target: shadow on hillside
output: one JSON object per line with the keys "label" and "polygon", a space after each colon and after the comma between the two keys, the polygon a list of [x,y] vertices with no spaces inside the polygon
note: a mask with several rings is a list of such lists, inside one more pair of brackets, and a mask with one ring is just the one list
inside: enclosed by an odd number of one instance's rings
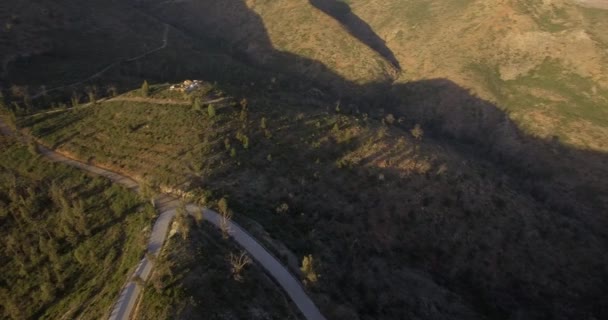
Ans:
{"label": "shadow on hillside", "polygon": [[[323,278],[323,288],[331,297],[355,306],[363,318],[415,318],[406,309],[415,303],[426,306],[425,299],[403,302],[398,295],[389,297],[390,305],[379,308],[384,286],[404,290],[400,281],[407,277],[395,270],[399,264],[381,259],[402,255],[429,261],[426,271],[441,280],[442,285],[465,296],[466,303],[477,305],[477,298],[486,302],[475,310],[485,318],[557,318],[582,318],[592,314],[598,319],[607,318],[608,312],[602,304],[606,299],[606,266],[601,255],[590,258],[581,253],[587,246],[607,250],[608,228],[607,218],[608,156],[604,153],[572,148],[554,139],[541,139],[525,133],[499,107],[474,95],[449,79],[433,79],[394,85],[387,82],[361,85],[344,79],[319,62],[274,49],[262,19],[241,0],[202,0],[162,6],[162,11],[154,7],[148,11],[188,37],[201,41],[194,45],[202,52],[209,48],[225,53],[234,59],[235,64],[219,64],[211,60],[199,62],[213,66],[198,73],[183,71],[174,73],[173,78],[200,76],[205,79],[230,75],[228,81],[248,94],[267,96],[280,101],[309,102],[325,108],[340,99],[343,113],[366,113],[379,120],[390,114],[405,120],[395,123],[405,137],[416,123],[421,124],[427,137],[443,148],[457,151],[481,178],[487,168],[498,177],[486,184],[478,183],[474,198],[487,192],[488,185],[502,183],[502,174],[518,184],[516,199],[528,201],[524,212],[515,204],[508,217],[491,217],[516,220],[520,229],[501,243],[508,249],[529,232],[540,246],[534,247],[519,243],[508,258],[489,259],[495,252],[505,249],[492,247],[485,239],[500,233],[511,234],[508,226],[479,218],[502,211],[485,203],[474,212],[453,206],[460,194],[444,201],[443,207],[463,216],[436,217],[413,202],[403,204],[403,216],[414,216],[413,212],[422,212],[408,224],[400,225],[392,222],[393,216],[378,218],[369,213],[385,205],[381,200],[388,191],[377,184],[378,178],[366,176],[362,168],[351,173],[327,172],[321,180],[324,188],[310,189],[299,187],[300,193],[320,198],[326,206],[338,206],[335,211],[324,211],[321,205],[312,209],[319,217],[313,228],[321,230],[316,236],[324,240],[319,248],[334,246],[336,253],[351,252],[350,263],[335,261],[337,268],[328,263],[324,268],[332,271]],[[351,13],[349,7],[336,1],[309,0],[311,4],[340,21],[357,39],[378,52],[393,64],[399,66],[390,50],[366,23]],[[345,234],[369,235],[367,225],[355,225],[355,221],[367,222],[367,216],[387,228],[400,227],[392,233],[409,240],[383,250],[364,250],[365,246],[380,246],[374,240],[391,233],[377,232],[377,238],[348,243],[340,237]],[[550,274],[556,278],[566,272],[570,277],[559,281],[565,290],[558,292],[549,285],[537,288],[529,284]],[[469,229],[469,220],[477,222],[481,231],[471,239],[458,237]],[[482,275],[465,265],[471,260],[480,260],[490,271]],[[368,205],[369,210],[349,217],[348,211],[357,200]],[[339,160],[340,151],[331,144],[322,148],[330,161]],[[408,191],[419,198],[442,197],[441,190],[425,190],[428,194],[416,195],[418,188]],[[275,176],[283,180],[304,168],[290,167]],[[376,166],[377,172],[391,178],[399,175],[394,169]],[[455,251],[446,243],[465,242],[471,251]],[[300,149],[289,154],[291,158],[302,159],[313,151]],[[449,270],[456,258],[462,259],[465,271]],[[395,178],[395,193],[407,187],[407,180]],[[253,179],[265,180],[265,170],[251,170]],[[268,198],[283,191],[270,186],[271,191],[263,193]],[[351,273],[361,272],[359,283],[351,283]],[[431,220],[429,229],[417,228],[425,219]],[[519,304],[525,305],[530,313],[517,314]],[[436,178],[423,176],[420,188]],[[376,158],[391,151],[387,147],[374,154]],[[510,199],[491,199],[501,207]],[[255,65],[255,69],[236,67],[237,63]],[[534,208],[548,215],[538,220]],[[497,277],[505,281],[504,287],[496,288]],[[590,278],[579,270],[591,270],[595,275]],[[418,238],[408,239],[408,233],[419,232]],[[549,228],[558,222],[560,234]],[[562,245],[562,236],[575,240]],[[411,289],[424,295],[426,287]],[[556,259],[561,263],[555,266],[547,256]],[[353,295],[368,303],[357,304]],[[454,186],[464,182],[456,180],[448,182]],[[405,203],[396,195],[393,203]],[[442,238],[437,235],[447,230],[451,231]],[[369,194],[359,194],[364,189],[370,189]],[[320,109],[311,107],[303,113]],[[290,229],[287,222],[281,229]],[[269,79],[278,77],[277,84]],[[211,77],[205,70],[213,70]],[[473,282],[472,277],[483,278]]]}
{"label": "shadow on hillside", "polygon": [[[406,130],[418,122],[439,138],[450,137],[481,152],[483,157],[491,155],[503,166],[523,175],[537,174],[546,178],[548,170],[555,170],[555,177],[585,189],[588,185],[601,187],[608,191],[608,184],[592,177],[604,172],[605,154],[566,146],[555,139],[543,139],[531,136],[523,132],[502,109],[489,102],[472,95],[468,90],[447,79],[433,79],[393,85],[388,82],[371,83],[360,85],[345,79],[333,72],[320,62],[277,50],[272,45],[261,17],[250,9],[242,0],[211,1],[205,0],[164,7],[158,17],[191,37],[203,38],[215,48],[222,48],[238,61],[248,64],[253,63],[261,75],[257,86],[249,86],[253,78],[244,73],[239,77],[235,77],[232,82],[245,88],[250,92],[259,92],[272,76],[280,78],[270,95],[281,96],[275,92],[287,91],[299,101],[310,101],[319,105],[333,105],[339,97],[343,112],[365,112],[377,118],[382,117],[390,113],[397,117],[404,117],[406,121],[402,125]],[[311,4],[344,23],[352,14],[347,4],[337,1],[309,0]],[[380,39],[363,20],[368,30],[355,38],[367,38],[366,34],[373,34],[372,38]],[[603,194],[598,194],[593,206],[606,204]],[[378,41],[364,42],[367,46]],[[575,169],[564,170],[567,166]],[[231,66],[224,66],[228,71]]]}
{"label": "shadow on hillside", "polygon": [[384,40],[374,32],[370,25],[363,20],[354,13],[352,11],[347,3],[335,0],[309,0],[309,3],[326,14],[332,17],[341,23],[347,31],[361,42],[379,54],[392,64],[396,68],[401,71],[401,67],[399,62],[390,48],[387,47]]}
{"label": "shadow on hillside", "polygon": [[[547,213],[552,212],[558,221],[574,219],[583,225],[583,230],[605,242],[608,237],[606,217],[600,214],[608,208],[606,194],[608,189],[607,156],[603,153],[576,149],[562,144],[556,139],[541,139],[525,133],[497,106],[476,96],[448,79],[434,79],[394,85],[387,83],[356,84],[337,75],[320,62],[277,50],[273,46],[261,18],[241,0],[212,1],[208,0],[181,4],[171,7],[164,6],[158,17],[191,37],[204,39],[245,64],[255,64],[260,75],[256,86],[250,86],[250,78],[244,74],[230,81],[243,87],[244,92],[262,94],[271,77],[277,76],[280,82],[263,95],[300,102],[304,101],[321,106],[333,105],[340,98],[343,112],[356,114],[365,112],[376,118],[383,118],[390,113],[405,120],[394,125],[402,128],[405,136],[416,122],[421,124],[429,136],[441,145],[457,151],[480,171],[489,164],[493,165],[491,172],[500,172],[517,182],[521,189],[517,191],[521,199],[529,199]],[[543,315],[559,315],[562,309],[554,307],[538,295],[526,302],[524,297],[526,285],[516,289],[495,289],[469,296],[478,311],[485,316],[507,317],[513,314],[508,310],[522,303],[532,317]],[[399,67],[399,63],[370,26],[352,13],[346,4],[336,1],[309,0],[312,5],[339,21],[356,38],[379,53],[392,64]],[[308,190],[311,194],[327,201],[346,196],[335,192],[358,178],[332,172],[327,174],[340,183],[326,185],[324,190]],[[572,317],[589,311],[600,319],[608,313],[598,305],[579,298],[576,303],[582,310],[570,310]],[[536,250],[549,250],[551,255],[584,256],[580,248],[541,247]],[[348,229],[347,222],[355,219],[335,211],[322,225],[337,223]],[[466,229],[467,219],[457,219],[434,226],[438,230],[451,230],[449,225],[460,225]],[[422,251],[416,253],[425,256],[433,255],[438,263],[444,261],[449,266],[450,255]],[[340,159],[335,147],[328,147],[326,151],[331,161]],[[381,208],[382,191],[367,199]],[[383,314],[371,304],[363,307],[369,307],[368,316],[376,317]],[[349,279],[345,274],[338,289],[350,288]],[[307,150],[293,150],[297,158],[306,159]],[[590,285],[586,288],[598,295],[604,294],[600,287]],[[542,266],[535,265],[535,271],[531,271],[532,277],[541,277]],[[348,189],[346,198],[358,199],[357,190]],[[570,276],[574,283],[584,277],[582,273],[572,272]],[[501,296],[508,295],[514,305],[497,302]],[[440,275],[451,289],[458,281]],[[376,168],[387,176],[399,176],[390,169]],[[503,198],[492,199],[499,207],[508,205]],[[278,173],[278,176],[288,176],[298,169],[290,166],[290,171]],[[480,283],[473,284],[464,280],[465,285],[472,286],[483,292]],[[561,272],[569,267],[561,264],[553,272]],[[444,198],[444,206],[450,205],[453,200]],[[338,247],[340,241],[330,237],[331,241]],[[341,265],[342,270],[350,269],[353,265]],[[263,179],[264,174],[259,174],[251,179]],[[545,293],[555,298],[560,292]],[[526,250],[523,244],[518,244],[517,250]],[[368,178],[361,178],[357,183],[366,183]],[[505,280],[514,275],[500,274]],[[350,201],[345,201],[342,208],[348,208]],[[446,267],[440,268],[442,272],[452,272]],[[505,286],[516,286],[515,282],[507,282]],[[462,280],[476,276],[462,275]],[[319,237],[329,237],[332,231]],[[534,304],[544,305],[535,309]],[[512,268],[505,273],[516,272]],[[366,175],[361,171],[355,175]],[[534,214],[530,210],[523,214]],[[499,224],[491,228],[502,228]]]}

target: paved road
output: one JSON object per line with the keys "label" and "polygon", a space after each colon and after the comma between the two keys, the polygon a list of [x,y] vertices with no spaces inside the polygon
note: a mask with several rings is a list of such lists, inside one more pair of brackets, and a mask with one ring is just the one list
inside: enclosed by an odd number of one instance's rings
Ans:
{"label": "paved road", "polygon": [[[251,235],[244,229],[237,224],[231,221],[229,227],[232,238],[244,248],[279,284],[287,293],[291,299],[302,313],[306,319],[310,320],[317,319],[325,319],[324,317],[305,291],[300,281],[293,276],[282,263],[265,248]],[[188,212],[192,214],[202,209],[204,218],[206,220],[219,228],[221,217],[217,212],[206,208],[202,208],[190,203],[187,207]]]}
{"label": "paved road", "polygon": [[[133,311],[137,301],[141,294],[141,287],[133,280],[138,277],[145,281],[149,279],[154,264],[145,256],[137,266],[133,274],[127,283],[123,288],[113,308],[109,319],[114,320],[125,319],[129,319]],[[169,227],[179,204],[179,200],[166,195],[161,195],[155,200],[156,207],[160,214],[153,227],[147,249],[147,251],[155,257],[159,255],[163,244],[166,238]]]}
{"label": "paved road", "polygon": [[[305,291],[299,280],[290,273],[287,268],[252,236],[237,223],[230,221],[229,228],[232,238],[244,248],[277,282],[282,287],[307,320],[324,320],[324,317]],[[149,278],[153,265],[145,256],[137,267],[133,275],[123,289],[110,315],[110,319],[129,319],[137,300],[141,294],[141,290],[132,279],[137,275],[144,281]],[[160,214],[153,227],[148,246],[148,252],[155,256],[159,254],[163,244],[166,239],[169,227],[179,203],[178,199],[166,194],[161,194],[155,202]],[[40,145],[39,150],[41,154],[53,161],[64,163],[89,172],[106,177],[112,181],[121,184],[137,192],[139,187],[137,182],[130,178],[111,171],[87,164],[68,158]],[[203,210],[203,218],[219,228],[221,217],[217,212],[206,208],[199,207],[193,204],[188,204],[186,208],[190,214]],[[0,132],[7,135],[13,135],[12,130],[0,120]]]}

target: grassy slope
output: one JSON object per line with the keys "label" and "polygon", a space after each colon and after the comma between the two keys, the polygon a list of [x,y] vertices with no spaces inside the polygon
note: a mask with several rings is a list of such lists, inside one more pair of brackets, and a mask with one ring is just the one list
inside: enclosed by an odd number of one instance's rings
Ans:
{"label": "grassy slope", "polygon": [[218,43],[228,51],[243,56],[252,61],[266,65],[278,64],[282,71],[290,70],[313,77],[322,78],[325,71],[303,61],[299,63],[289,60],[282,61],[279,52],[294,54],[311,60],[320,62],[331,71],[349,80],[361,83],[375,81],[385,81],[390,79],[395,70],[375,52],[351,36],[334,20],[311,6],[306,0],[288,1],[261,1],[249,2],[240,0],[187,2],[177,5],[170,5],[156,0],[147,2],[145,10],[189,34],[194,39]]}
{"label": "grassy slope", "polygon": [[[408,81],[433,78],[446,78],[473,90],[484,98],[496,101],[499,106],[512,112],[513,118],[530,132],[545,137],[556,135],[569,144],[594,150],[608,150],[608,125],[603,114],[608,110],[606,38],[600,30],[608,30],[603,21],[608,21],[608,11],[578,7],[570,1],[553,1],[549,4],[541,1],[467,1],[463,0],[437,1],[416,0],[366,1],[352,0],[350,6],[382,36],[404,66],[402,81]],[[545,57],[551,61],[549,69]]]}
{"label": "grassy slope", "polygon": [[[403,130],[357,115],[348,115],[293,104],[272,97],[272,93],[251,100],[246,114],[233,106],[218,107],[216,117],[210,120],[206,113],[191,108],[159,105],[105,103],[88,109],[36,119],[32,131],[50,144],[69,150],[85,157],[105,155],[112,166],[132,170],[138,174],[158,174],[153,170],[159,167],[162,174],[178,176],[165,181],[190,181],[190,187],[203,189],[210,200],[226,194],[238,212],[257,221],[275,238],[283,242],[300,257],[311,253],[317,258],[322,279],[313,289],[329,318],[349,318],[354,311],[362,318],[400,318],[414,316],[425,318],[469,318],[482,315],[500,317],[519,312],[530,317],[603,313],[589,296],[604,296],[604,267],[608,262],[603,258],[606,220],[596,211],[605,206],[604,182],[590,178],[602,176],[601,170],[579,175],[569,164],[576,163],[576,154],[564,150],[558,162],[549,161],[535,143],[530,144],[519,160],[502,164],[485,161],[487,151],[462,149],[447,142],[425,138],[419,144]],[[135,131],[128,128],[138,124],[148,124]],[[243,143],[243,134],[250,140],[246,149]],[[262,118],[266,118],[266,129],[261,127]]]}
{"label": "grassy slope", "polygon": [[136,195],[101,178],[93,178],[66,166],[52,163],[31,154],[25,146],[8,138],[0,137],[0,221],[2,232],[2,244],[0,272],[2,314],[10,319],[35,318],[52,319],[81,317],[85,319],[97,319],[107,316],[129,272],[137,263],[142,253],[146,237],[143,229],[147,227],[154,213],[153,208],[143,207]]}

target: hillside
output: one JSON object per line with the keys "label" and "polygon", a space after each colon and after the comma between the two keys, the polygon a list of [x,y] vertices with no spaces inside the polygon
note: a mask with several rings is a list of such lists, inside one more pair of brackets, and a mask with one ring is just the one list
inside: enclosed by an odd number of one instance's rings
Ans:
{"label": "hillside", "polygon": [[[159,189],[180,189],[211,208],[227,197],[238,221],[291,267],[328,319],[608,319],[608,246],[608,121],[608,13],[597,0],[447,0],[367,0],[327,1],[309,0],[91,1],[91,10],[79,12],[80,3],[33,0],[4,6],[0,14],[23,12],[0,37],[41,38],[35,45],[12,46],[3,40],[8,57],[0,99],[13,114],[22,132],[35,137],[48,146],[88,162],[130,175]],[[220,316],[295,317],[268,280],[252,265],[244,283],[222,282],[227,265],[218,261],[235,247],[217,242],[208,227],[191,224],[193,237],[188,242],[172,239],[162,261],[175,280],[158,272],[155,282],[147,285],[141,318]],[[185,79],[205,79],[202,87],[184,95],[168,88]],[[37,8],[56,8],[61,14],[37,24]],[[210,306],[197,286],[217,288]],[[77,45],[63,45],[72,31],[80,37]],[[62,88],[40,95],[42,85]],[[145,78],[150,82],[150,90],[138,90]],[[280,303],[264,302],[262,291]],[[237,295],[243,304],[226,301]]]}
{"label": "hillside", "polygon": [[241,266],[236,262],[251,259],[246,255],[240,260],[231,257],[240,257],[242,252],[238,247],[222,238],[222,234],[216,229],[208,225],[196,223],[193,219],[187,222],[191,227],[186,239],[177,234],[169,239],[164,254],[157,261],[157,270],[146,288],[139,310],[134,319],[195,319],[203,317],[209,319],[302,319],[297,310],[258,265],[250,260],[236,274],[234,266]]}
{"label": "hillside", "polygon": [[[578,2],[569,0],[539,1],[508,0],[474,1],[391,0],[379,2],[371,0],[333,1],[160,1],[92,1],[83,12],[76,1],[58,5],[46,0],[6,3],[0,12],[8,22],[1,36],[7,50],[3,50],[6,85],[26,86],[17,96],[26,91],[31,95],[59,85],[75,83],[117,62],[101,75],[78,86],[67,88],[63,94],[70,96],[74,90],[83,96],[93,88],[101,96],[114,87],[132,87],[143,77],[166,81],[186,78],[202,73],[210,80],[217,80],[239,86],[264,86],[273,78],[278,85],[304,88],[298,81],[314,81],[313,86],[326,93],[350,96],[362,93],[386,97],[386,87],[395,82],[393,99],[380,103],[382,108],[390,108],[419,117],[411,108],[427,102],[409,100],[401,95],[410,82],[434,79],[447,79],[500,107],[528,133],[547,139],[557,137],[564,143],[580,148],[603,151],[608,150],[607,110],[608,102],[608,40],[606,36],[608,12],[592,2]],[[169,24],[169,40],[167,48],[133,62],[128,60],[160,45],[165,24]]]}
{"label": "hillside", "polygon": [[128,274],[142,255],[146,238],[146,229],[154,215],[154,209],[141,203],[136,195],[125,189],[113,185],[101,178],[93,178],[66,166],[51,163],[31,153],[31,149],[10,137],[0,136],[0,223],[2,232],[0,257],[2,262],[0,266],[0,314],[9,319],[54,319],[79,317],[89,319],[106,317]]}
{"label": "hillside", "polygon": [[572,1],[517,1],[430,1],[426,0],[406,1],[399,0],[383,1],[354,0],[349,2],[353,11],[370,24],[392,50],[405,69],[398,81],[403,82],[434,78],[446,78],[497,104],[529,132],[544,137],[557,136],[565,142],[578,147],[604,151],[608,150],[607,140],[608,98],[608,11],[578,6]]}
{"label": "hillside", "polygon": [[[228,196],[238,214],[234,218],[257,231],[280,249],[282,243],[298,257],[291,267],[298,273],[297,261],[312,253],[322,280],[310,287],[325,313],[331,319],[416,317],[434,319],[507,318],[517,312],[526,318],[573,317],[591,313],[602,318],[602,302],[589,297],[606,297],[603,253],[606,219],[600,214],[606,207],[604,155],[584,153],[529,139],[519,147],[533,154],[521,155],[517,163],[509,160],[513,154],[485,148],[471,148],[452,140],[434,139],[432,130],[413,137],[407,124],[388,118],[378,121],[363,114],[354,115],[272,99],[266,96],[250,96],[246,109],[234,99],[213,105],[211,114],[207,105],[168,105],[157,100],[171,96],[164,85],[152,87],[150,98],[134,102],[118,100],[136,96],[138,92],[95,105],[24,119],[20,123],[50,145],[96,163],[141,176],[158,185],[179,185],[212,204],[221,196]],[[200,94],[216,95],[217,87]],[[574,172],[571,163],[580,163]],[[559,160],[548,155],[561,154]]]}

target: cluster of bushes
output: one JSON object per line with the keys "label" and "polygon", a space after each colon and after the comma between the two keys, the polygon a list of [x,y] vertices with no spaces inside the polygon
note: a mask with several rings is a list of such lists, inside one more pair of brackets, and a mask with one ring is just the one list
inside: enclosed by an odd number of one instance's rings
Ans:
{"label": "cluster of bushes", "polygon": [[[605,272],[595,267],[608,265],[602,254],[603,219],[588,208],[592,203],[570,193],[572,182],[554,179],[554,167],[539,168],[548,155],[545,143],[522,139],[504,115],[494,109],[450,110],[441,101],[450,101],[449,93],[436,104],[427,101],[419,107],[409,106],[410,120],[402,121],[403,115],[372,117],[357,113],[288,104],[263,97],[230,107],[213,108],[213,115],[191,109],[134,104],[110,106],[104,112],[73,120],[79,127],[64,126],[55,133],[45,134],[42,138],[56,143],[74,131],[82,132],[76,144],[64,144],[70,150],[86,145],[90,156],[110,155],[107,160],[139,173],[155,177],[171,177],[174,186],[186,180],[192,188],[200,187],[214,194],[229,195],[238,214],[253,218],[304,261],[302,269],[292,268],[295,273],[302,272],[321,301],[332,301],[322,305],[327,314],[350,319],[353,313],[362,318],[473,318],[483,316],[507,317],[513,313],[553,317],[562,314],[573,317],[595,311],[602,303],[584,299],[586,291],[602,297]],[[120,129],[123,123],[146,123],[151,127],[132,131],[128,139],[100,139]],[[154,166],[144,163],[151,156],[141,148],[156,149],[160,141],[163,149],[154,156]],[[49,118],[32,124],[50,133],[54,120]],[[496,153],[501,145],[510,145],[520,152]],[[547,197],[569,200],[570,206],[561,206]],[[587,185],[590,190],[601,190],[601,182]],[[520,161],[512,155],[523,156],[530,153],[527,161]],[[540,156],[535,166],[529,160],[534,155]],[[571,157],[576,152],[570,151],[560,155]],[[424,101],[421,97],[409,96],[414,101]],[[186,176],[193,168],[197,175]],[[236,152],[241,146],[248,151]],[[569,303],[573,308],[561,308]]]}
{"label": "cluster of bushes", "polygon": [[26,318],[58,318],[62,316],[96,318],[103,318],[118,294],[127,273],[137,262],[144,249],[141,230],[149,224],[153,209],[142,204],[136,195],[101,178],[93,178],[63,165],[50,163],[29,152],[27,147],[11,139],[0,137],[0,226],[1,234],[0,263],[0,280],[3,284],[0,294],[0,302],[5,317],[17,319]]}

